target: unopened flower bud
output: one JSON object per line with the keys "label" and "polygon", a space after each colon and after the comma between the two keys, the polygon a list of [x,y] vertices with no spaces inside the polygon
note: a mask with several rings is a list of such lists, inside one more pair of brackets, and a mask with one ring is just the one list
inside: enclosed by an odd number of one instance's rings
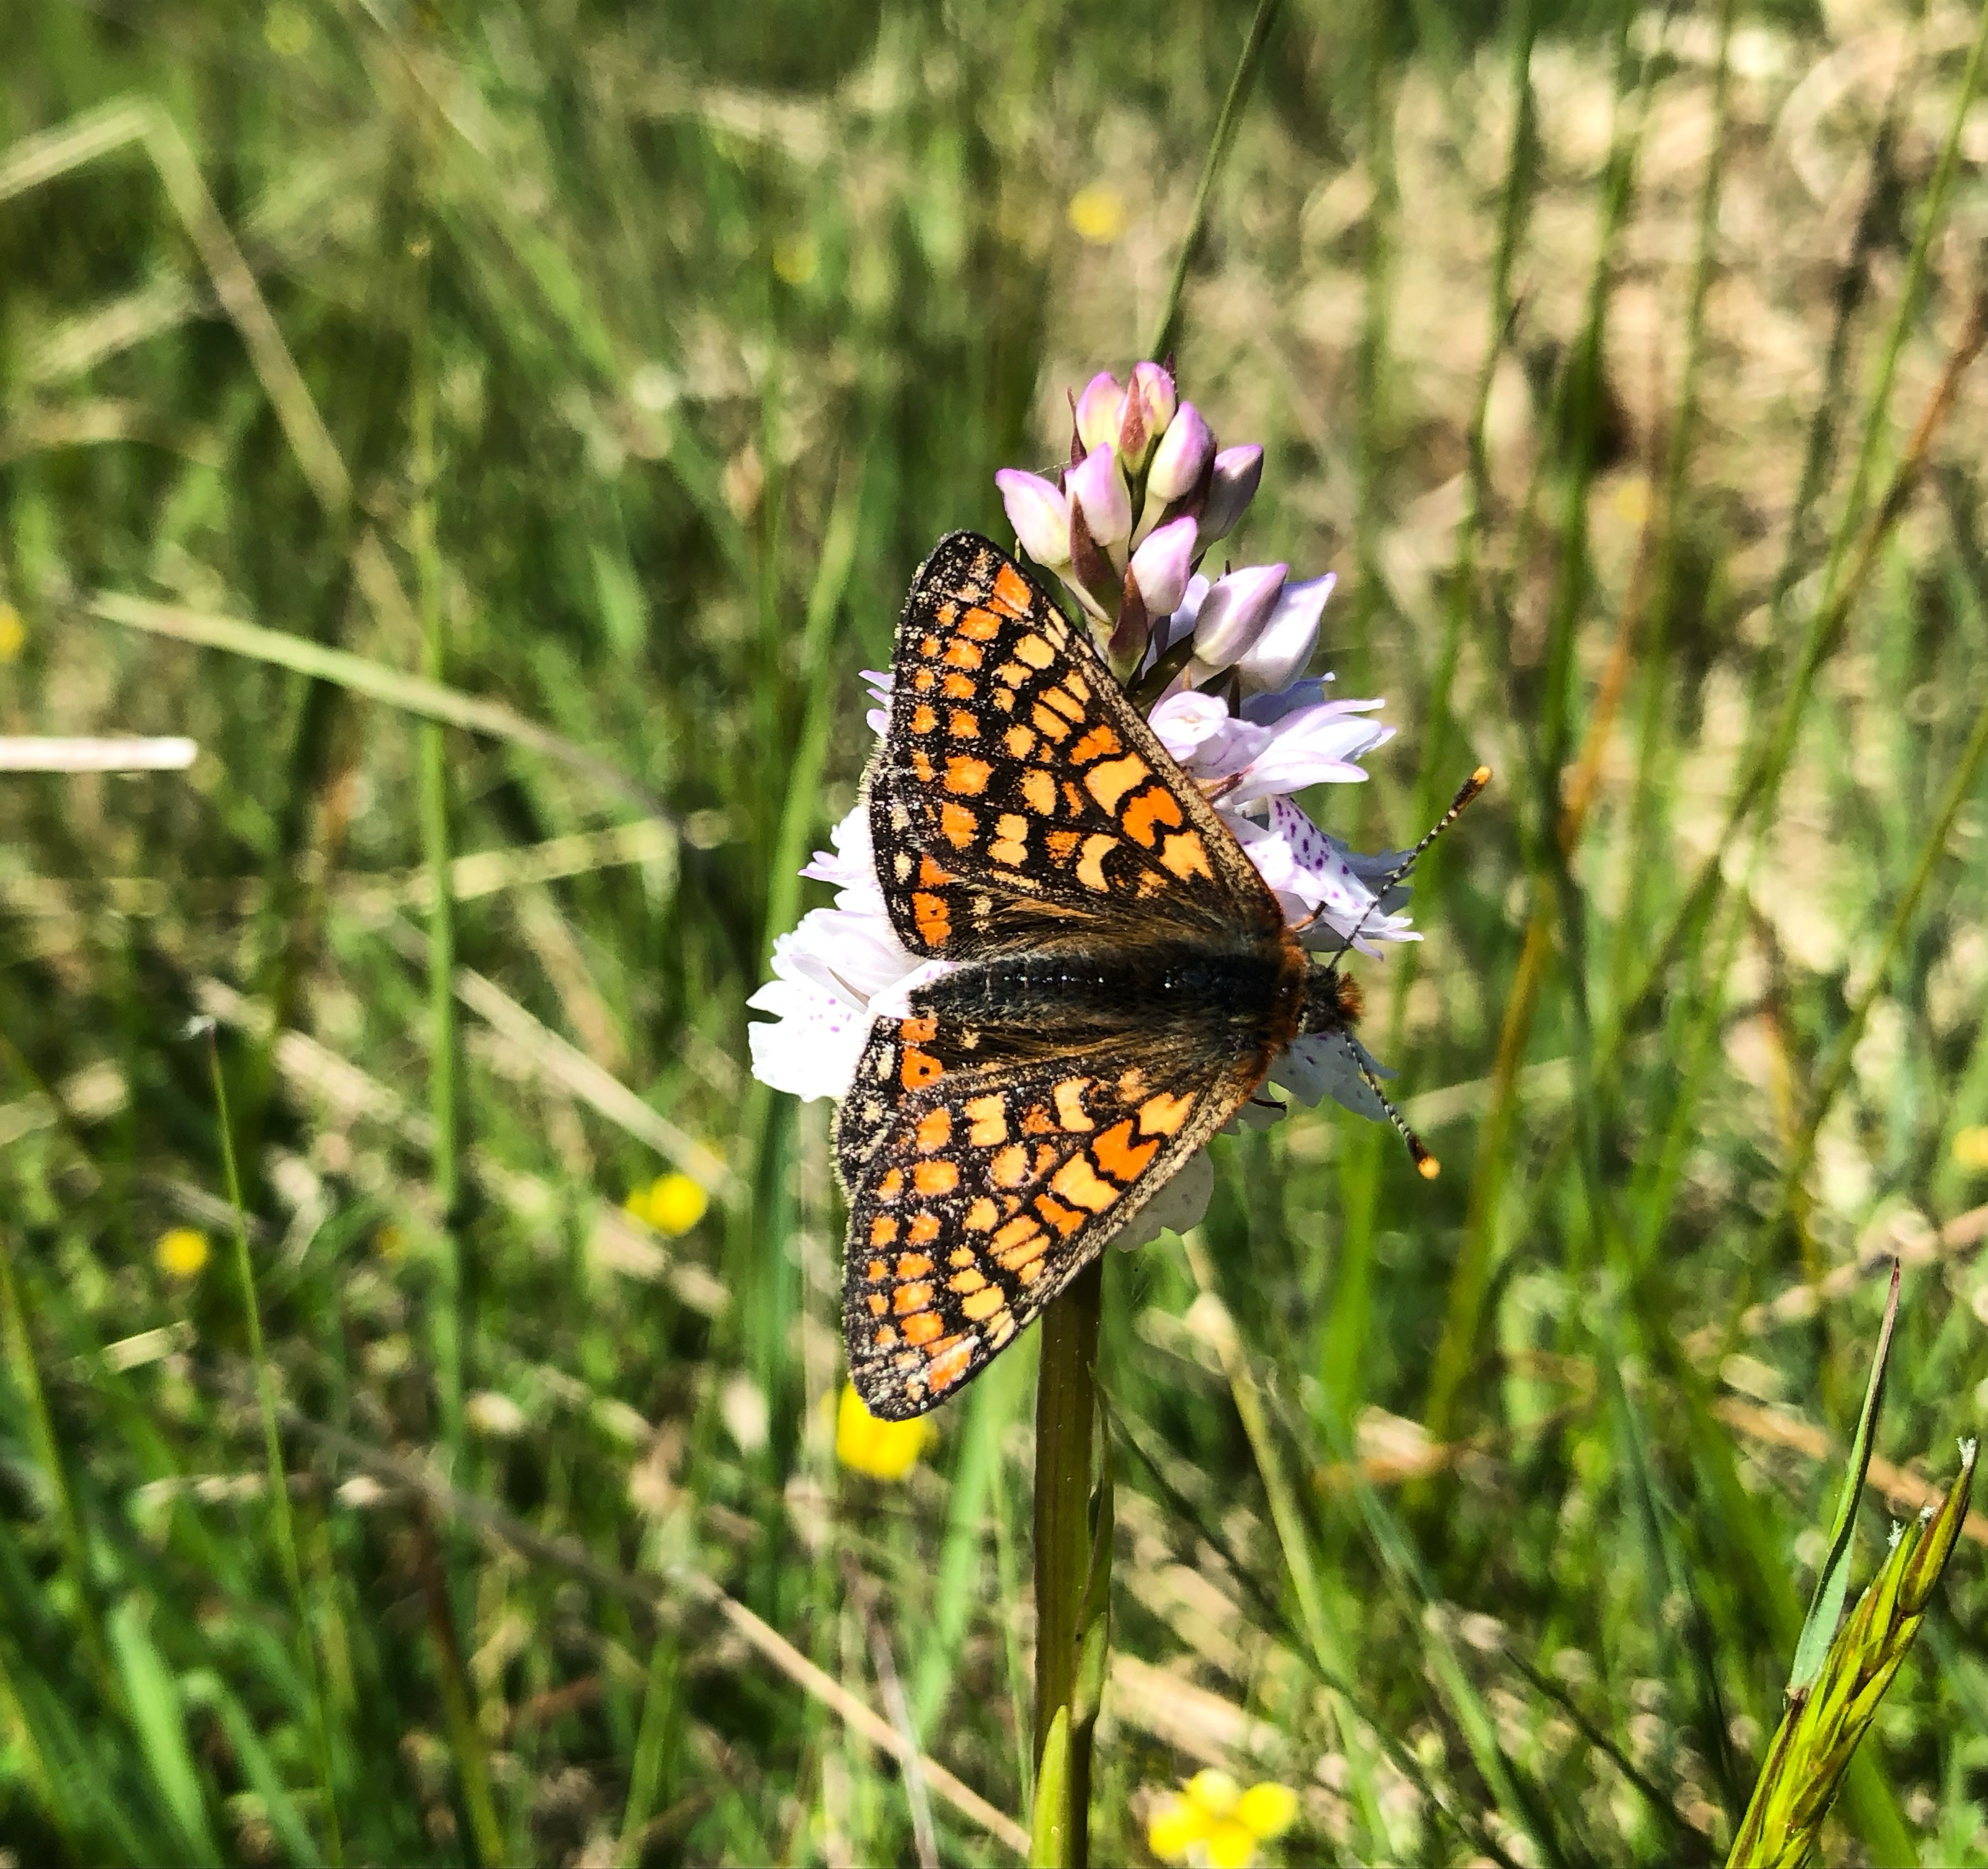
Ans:
{"label": "unopened flower bud", "polygon": [[1045,478],[1016,469],[1001,469],[994,476],[1010,523],[1024,552],[1043,566],[1056,570],[1070,564],[1072,557],[1068,496]]}
{"label": "unopened flower bud", "polygon": [[1263,472],[1263,449],[1254,444],[1226,448],[1216,455],[1209,496],[1199,522],[1203,544],[1212,543],[1229,534],[1255,496]]}
{"label": "unopened flower bud", "polygon": [[1100,372],[1091,379],[1076,401],[1075,415],[1077,435],[1087,453],[1108,444],[1115,446],[1118,440],[1124,403],[1124,389],[1109,372]]}
{"label": "unopened flower bud", "polygon": [[1288,565],[1282,564],[1246,567],[1229,573],[1214,584],[1202,604],[1196,619],[1194,660],[1198,675],[1211,675],[1235,663],[1251,648],[1274,611],[1288,574]]}
{"label": "unopened flower bud", "polygon": [[1135,366],[1124,395],[1117,442],[1121,458],[1128,472],[1136,475],[1175,415],[1177,399],[1173,379],[1161,365],[1144,361]]}
{"label": "unopened flower bud", "polygon": [[1132,554],[1128,568],[1149,616],[1167,616],[1183,602],[1192,571],[1197,534],[1196,522],[1185,516],[1156,529]]}
{"label": "unopened flower bud", "polygon": [[1183,402],[1168,423],[1152,456],[1146,483],[1148,505],[1165,504],[1187,495],[1199,480],[1214,449],[1214,438],[1205,420],[1191,402]]}
{"label": "unopened flower bud", "polygon": [[1124,565],[1124,547],[1130,535],[1132,522],[1129,496],[1114,446],[1108,442],[1092,449],[1080,463],[1070,469],[1066,477],[1066,493],[1080,510],[1092,540],[1113,557],[1114,568]]}
{"label": "unopened flower bud", "polygon": [[1284,688],[1307,664],[1315,648],[1322,610],[1336,583],[1336,576],[1328,574],[1317,578],[1285,584],[1269,618],[1252,644],[1236,659],[1245,694],[1274,691]]}

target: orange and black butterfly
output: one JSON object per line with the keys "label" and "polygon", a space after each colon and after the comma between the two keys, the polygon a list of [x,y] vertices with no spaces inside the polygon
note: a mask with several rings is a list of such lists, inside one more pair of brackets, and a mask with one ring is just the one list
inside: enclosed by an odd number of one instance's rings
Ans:
{"label": "orange and black butterfly", "polygon": [[963,1385],[1008,1344],[1259,1086],[1276,1056],[1298,1035],[1348,1031],[1360,1008],[1354,984],[1303,947],[1269,887],[1202,794],[1129,702],[1090,640],[992,543],[965,532],[942,540],[915,579],[896,635],[888,729],[865,780],[877,877],[897,936],[913,953],[958,963],[909,994],[904,1016],[876,1021],[837,1119],[836,1153],[849,1205],[844,1319],[852,1377],[869,1410],[885,1420],[917,1416]]}

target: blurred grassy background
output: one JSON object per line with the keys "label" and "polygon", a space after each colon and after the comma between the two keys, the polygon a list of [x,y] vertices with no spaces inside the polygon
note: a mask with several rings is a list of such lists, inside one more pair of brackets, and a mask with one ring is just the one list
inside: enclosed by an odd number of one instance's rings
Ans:
{"label": "blurred grassy background", "polygon": [[[1005,1812],[1026,1817],[1030,1347],[969,1393],[907,1480],[868,1479],[833,1459],[840,1242],[822,1105],[796,1108],[746,1078],[743,1001],[813,886],[792,873],[850,802],[867,745],[857,670],[882,662],[908,574],[942,530],[1000,527],[992,470],[1060,455],[1066,389],[1134,358],[1155,323],[1247,8],[680,7],[14,1],[0,85],[0,733],[190,733],[203,750],[184,776],[0,777],[0,1861],[999,1862],[1013,1857],[931,1770],[900,1771],[837,1711],[840,1688]],[[1403,729],[1325,821],[1370,847],[1408,841],[1478,758],[1500,782],[1422,872],[1422,948],[1365,971],[1374,1031],[1447,1172],[1425,1187],[1388,1134],[1327,1109],[1222,1143],[1207,1224],[1110,1267],[1104,1362],[1121,1482],[1114,1671],[1099,1738],[1096,1860],[1137,1862],[1153,1792],[1209,1763],[1300,1793],[1290,1860],[1548,1864],[1716,1860],[1773,1724],[1894,1251],[1909,1268],[1865,1552],[1946,1477],[1988,1402],[1988,1041],[1986,389],[1963,365],[1988,224],[1977,14],[1957,5],[1307,5],[1279,17],[1185,300],[1180,374],[1224,440],[1263,439],[1269,472],[1239,552],[1340,572],[1326,660]],[[1831,1860],[1988,1863],[1988,1639],[1980,1521],[1852,1779]],[[200,1014],[213,1019],[248,1224],[238,1254]]]}

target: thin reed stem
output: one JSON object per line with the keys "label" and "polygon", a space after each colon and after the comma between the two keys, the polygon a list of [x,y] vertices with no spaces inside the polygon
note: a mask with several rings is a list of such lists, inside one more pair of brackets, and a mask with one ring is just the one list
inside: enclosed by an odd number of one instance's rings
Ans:
{"label": "thin reed stem", "polygon": [[324,1813],[326,1861],[336,1866],[343,1861],[343,1847],[314,1624],[303,1583],[281,1443],[276,1380],[265,1342],[226,1089],[215,1031],[210,1024],[205,1035],[227,1192],[234,1216],[235,1263],[262,1432],[272,1531],[296,1627],[296,1649],[310,1701],[309,1722]]}

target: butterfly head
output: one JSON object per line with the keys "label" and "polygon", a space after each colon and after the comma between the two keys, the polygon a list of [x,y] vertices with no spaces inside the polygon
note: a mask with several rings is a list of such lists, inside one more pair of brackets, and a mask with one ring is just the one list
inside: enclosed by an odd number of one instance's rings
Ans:
{"label": "butterfly head", "polygon": [[1359,1021],[1364,1009],[1364,997],[1358,983],[1338,970],[1336,957],[1330,960],[1315,955],[1309,957],[1306,996],[1300,1017],[1300,1034],[1307,1035],[1347,1031]]}

